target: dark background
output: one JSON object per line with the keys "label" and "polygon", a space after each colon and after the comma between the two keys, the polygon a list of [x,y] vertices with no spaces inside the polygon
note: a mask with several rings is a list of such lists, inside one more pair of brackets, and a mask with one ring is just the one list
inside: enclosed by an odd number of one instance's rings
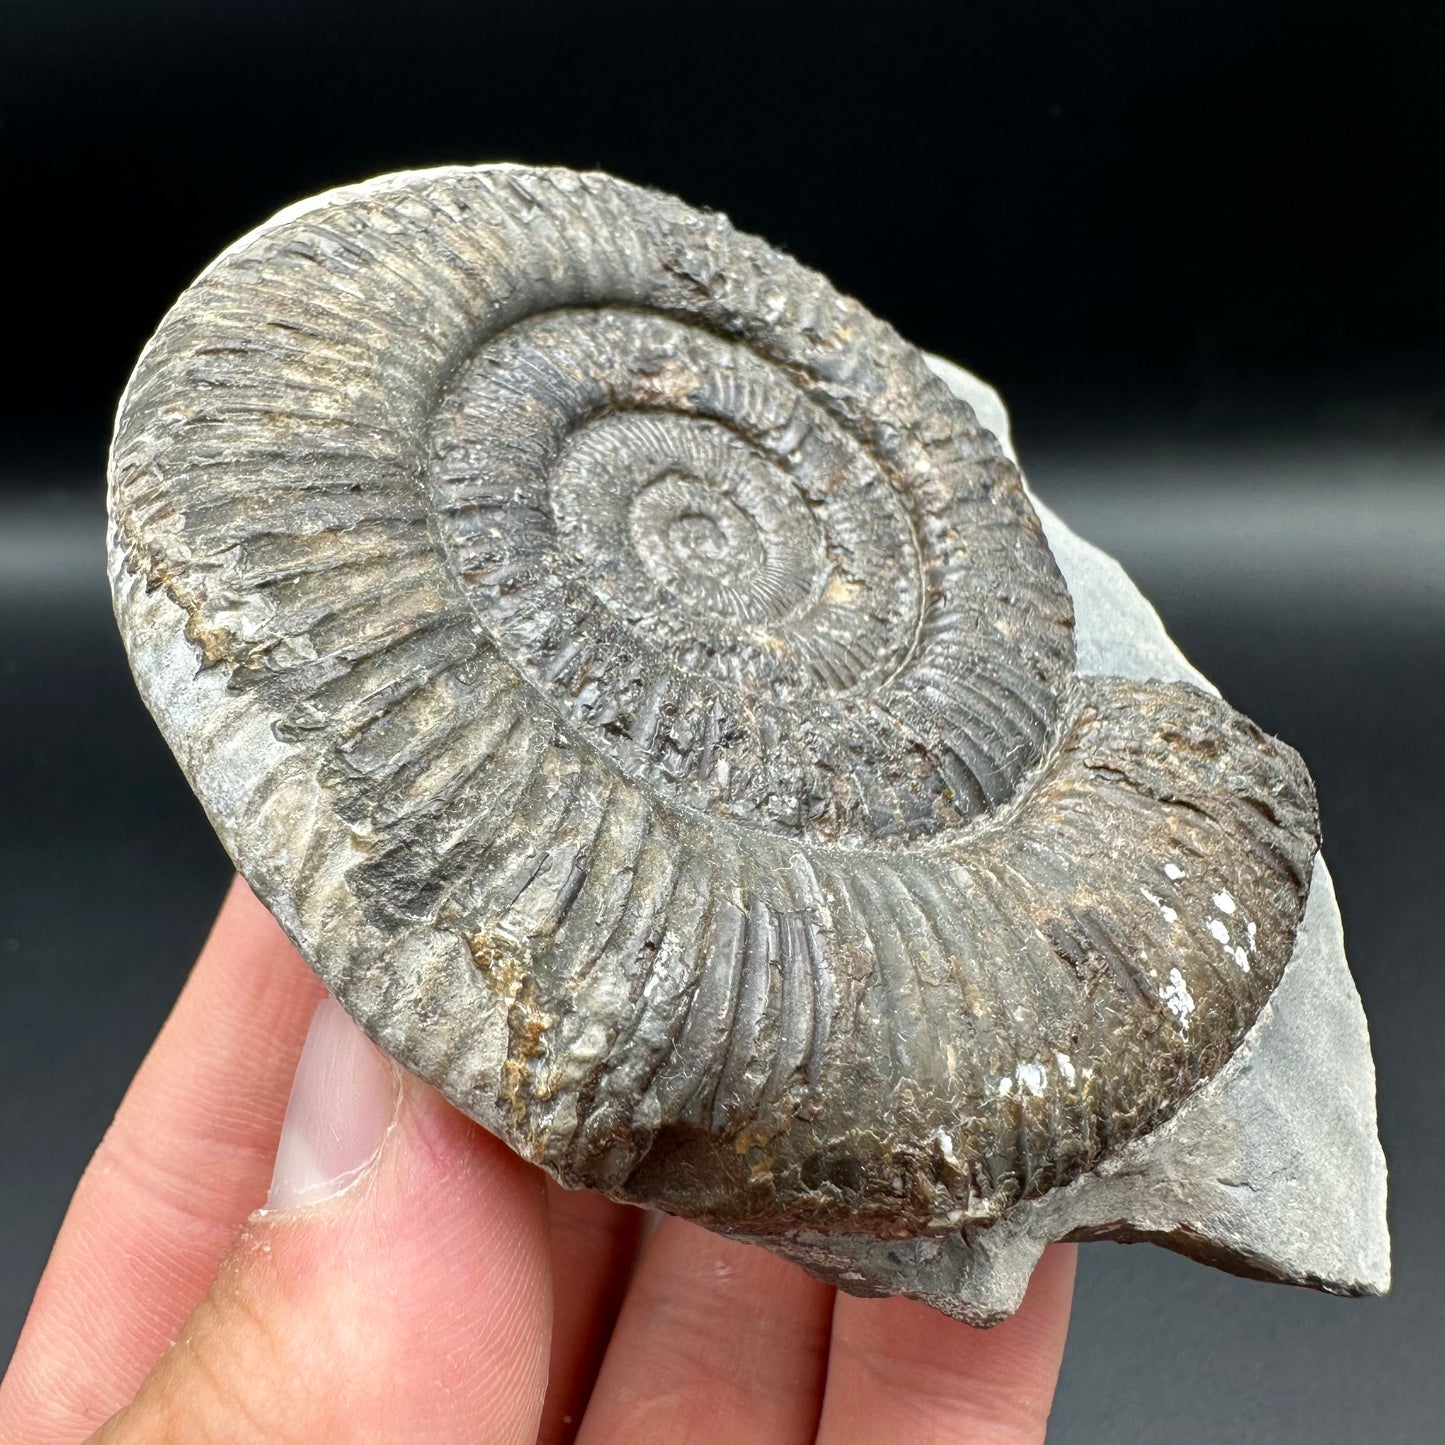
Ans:
{"label": "dark background", "polygon": [[1150,1248],[1087,1247],[1051,1442],[1408,1441],[1438,1438],[1445,1407],[1438,1200],[1445,1183],[1440,1074],[1441,734],[1445,724],[1445,101],[1445,10],[1434,0],[958,4],[621,4],[135,0],[2,0],[0,25],[0,352],[11,362],[0,405],[0,1360],[12,1343],[72,1186],[185,974],[223,887],[227,864],[132,690],[109,614],[103,571],[103,464],[110,415],[133,358],[172,298],[219,248],[293,198],[386,169],[499,158],[599,166],[720,209],[826,273],[917,342],[987,375],[1009,399],[1025,466],[1039,495],[1131,569],[1192,659],[1242,708],[1301,748],[1315,773],[1354,966],[1376,1039],[1383,1141],[1390,1160],[1397,1286],[1386,1301],[1347,1302],[1228,1278]]}

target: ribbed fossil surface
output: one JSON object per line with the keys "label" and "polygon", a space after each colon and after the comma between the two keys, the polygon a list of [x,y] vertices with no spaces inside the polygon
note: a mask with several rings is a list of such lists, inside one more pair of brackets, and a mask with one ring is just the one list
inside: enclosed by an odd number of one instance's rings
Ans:
{"label": "ribbed fossil surface", "polygon": [[[389,177],[285,213],[221,257],[177,302],[144,355],[122,405],[110,475],[117,606],[143,687],[230,850],[331,987],[385,1047],[555,1176],[755,1237],[805,1228],[898,1239],[985,1226],[1013,1204],[1078,1177],[1112,1147],[1150,1131],[1223,1065],[1268,999],[1290,955],[1319,838],[1311,781],[1297,756],[1217,698],[1184,684],[1076,676],[1070,599],[1012,462],[897,334],[819,276],[713,215],[603,175],[496,166]],[[154,657],[186,652],[185,679],[162,706]],[[185,702],[190,677],[219,703]]]}

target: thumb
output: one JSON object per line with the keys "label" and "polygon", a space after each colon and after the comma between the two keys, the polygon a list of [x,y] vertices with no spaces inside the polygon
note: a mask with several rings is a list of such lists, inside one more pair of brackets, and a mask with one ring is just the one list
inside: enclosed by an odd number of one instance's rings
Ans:
{"label": "thumb", "polygon": [[318,1007],[295,1075],[267,1206],[248,1220],[205,1297],[131,1403],[92,1438],[100,1442],[290,1441],[533,1441],[545,1393],[551,1304],[543,1177],[383,1057],[331,999]]}

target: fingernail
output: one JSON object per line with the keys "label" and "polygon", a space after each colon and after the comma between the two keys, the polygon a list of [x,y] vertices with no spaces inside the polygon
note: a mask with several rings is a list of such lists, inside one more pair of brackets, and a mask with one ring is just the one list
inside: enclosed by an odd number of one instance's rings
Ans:
{"label": "fingernail", "polygon": [[397,1071],[328,995],[316,1008],[297,1068],[282,1129],[266,1210],[284,1210],[316,1204],[335,1197],[363,1175],[378,1153],[397,1110],[398,1091]]}

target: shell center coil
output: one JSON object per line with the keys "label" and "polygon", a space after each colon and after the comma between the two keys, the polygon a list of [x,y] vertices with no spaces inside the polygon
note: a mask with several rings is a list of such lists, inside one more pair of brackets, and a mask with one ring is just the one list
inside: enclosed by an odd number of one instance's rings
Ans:
{"label": "shell center coil", "polygon": [[[819,591],[828,566],[819,525],[788,476],[714,421],[659,413],[615,413],[580,430],[564,448],[550,490],[560,547],[566,560],[619,619],[646,632],[663,649],[677,649],[680,665],[743,682],[766,671],[799,608]],[[733,653],[750,653],[745,665]]]}

